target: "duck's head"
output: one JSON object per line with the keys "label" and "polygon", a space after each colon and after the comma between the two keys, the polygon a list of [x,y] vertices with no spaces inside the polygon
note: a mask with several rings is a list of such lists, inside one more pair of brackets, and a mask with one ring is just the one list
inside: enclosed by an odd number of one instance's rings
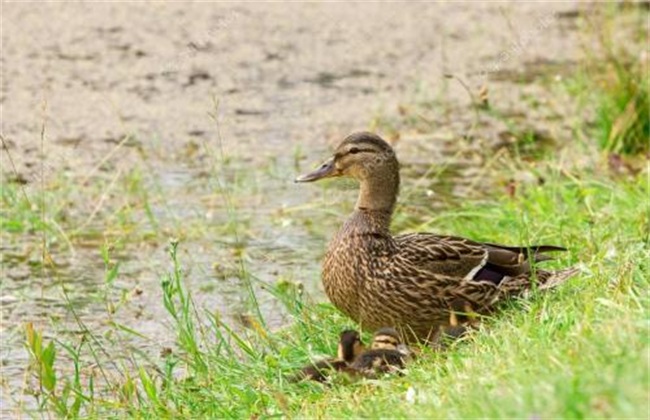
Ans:
{"label": "duck's head", "polygon": [[394,328],[386,327],[380,329],[375,332],[371,346],[372,349],[383,349],[396,350],[402,343],[399,333]]}
{"label": "duck's head", "polygon": [[350,135],[337,147],[333,155],[315,170],[296,178],[295,182],[312,182],[326,178],[346,176],[358,180],[361,186],[361,193],[356,207],[373,210],[388,210],[392,212],[399,187],[399,164],[393,149],[388,143],[375,134],[367,132],[358,132]]}
{"label": "duck's head", "polygon": [[402,340],[400,335],[396,329],[389,327],[384,327],[375,332],[371,346],[371,349],[377,349],[394,350],[398,351],[407,357],[411,354],[411,350]]}
{"label": "duck's head", "polygon": [[387,170],[392,171],[397,170],[398,166],[394,151],[388,143],[375,134],[368,132],[358,132],[350,135],[341,142],[331,157],[319,166],[316,170],[298,177],[295,182],[311,182],[331,177],[347,176],[362,181],[370,177],[376,176]]}
{"label": "duck's head", "polygon": [[351,362],[360,354],[365,350],[359,332],[354,330],[345,330],[340,335],[337,354],[339,360],[343,360],[347,362]]}

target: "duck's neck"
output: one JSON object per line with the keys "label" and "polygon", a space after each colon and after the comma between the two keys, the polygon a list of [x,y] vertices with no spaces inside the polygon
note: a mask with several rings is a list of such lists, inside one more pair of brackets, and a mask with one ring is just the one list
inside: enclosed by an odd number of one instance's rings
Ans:
{"label": "duck's neck", "polygon": [[355,209],[348,219],[339,233],[339,234],[344,236],[353,235],[364,235],[368,234],[375,235],[380,235],[390,237],[390,231],[391,213],[380,210],[375,210]]}
{"label": "duck's neck", "polygon": [[359,195],[354,212],[350,220],[355,231],[363,233],[368,233],[389,234],[391,219],[395,206],[399,189],[399,175],[396,170],[394,173],[388,173],[384,176],[375,176],[360,181],[360,188]]}
{"label": "duck's neck", "polygon": [[400,182],[399,173],[395,167],[394,170],[387,170],[382,173],[376,173],[369,177],[360,180],[360,190],[355,210],[361,211],[385,212],[390,216],[393,212],[396,203]]}

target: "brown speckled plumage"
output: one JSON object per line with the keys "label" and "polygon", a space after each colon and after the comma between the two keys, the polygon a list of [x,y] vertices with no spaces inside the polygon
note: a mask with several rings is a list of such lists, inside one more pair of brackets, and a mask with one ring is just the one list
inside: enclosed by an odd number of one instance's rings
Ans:
{"label": "brown speckled plumage", "polygon": [[346,372],[367,378],[374,379],[384,374],[391,373],[396,373],[401,374],[409,357],[408,348],[400,349],[403,345],[398,332],[394,329],[385,327],[378,330],[374,334],[370,349],[359,354]]}
{"label": "brown speckled plumage", "polygon": [[530,289],[535,278],[539,289],[549,288],[561,283],[578,270],[570,269],[554,272],[537,269],[532,273],[529,255],[535,263],[548,259],[543,252],[564,250],[554,246],[510,247],[494,244],[476,242],[463,238],[422,233],[392,236],[389,227],[399,188],[399,165],[392,147],[372,133],[355,133],[344,140],[337,148],[334,155],[313,173],[297,178],[298,182],[307,182],[334,176],[349,176],[359,181],[360,191],[355,210],[331,241],[324,260],[322,280],[327,294],[334,305],[365,328],[375,329],[388,325],[397,327],[407,340],[430,340],[442,328],[450,325],[450,311],[462,311],[469,306],[477,313],[487,313],[506,297],[519,295]]}

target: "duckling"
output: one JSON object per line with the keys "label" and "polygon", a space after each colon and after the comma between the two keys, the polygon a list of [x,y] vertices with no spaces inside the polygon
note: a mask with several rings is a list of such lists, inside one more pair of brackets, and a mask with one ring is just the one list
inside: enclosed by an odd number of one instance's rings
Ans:
{"label": "duckling", "polygon": [[442,350],[446,348],[455,341],[464,336],[472,329],[478,326],[479,322],[473,309],[469,303],[459,299],[451,303],[449,310],[449,325],[440,326],[437,334],[433,338],[430,343],[432,347],[438,350]]}
{"label": "duckling", "polygon": [[410,356],[410,350],[402,342],[399,333],[393,328],[384,327],[375,332],[370,349],[363,352],[357,356],[346,372],[356,375],[371,379],[376,378],[385,373],[396,373],[401,374],[407,360]]}
{"label": "duckling", "polygon": [[317,362],[303,367],[299,373],[290,378],[291,383],[303,380],[313,380],[319,382],[326,382],[333,371],[346,371],[355,359],[364,352],[365,346],[361,340],[359,332],[355,330],[344,330],[340,335],[337,351],[337,357],[323,360]]}
{"label": "duckling", "polygon": [[391,324],[400,331],[408,341],[431,341],[442,327],[449,326],[449,314],[452,303],[458,300],[465,301],[479,314],[491,313],[502,302],[513,296],[522,296],[536,284],[538,290],[552,289],[578,272],[574,267],[553,272],[532,267],[535,263],[550,259],[545,253],[552,251],[565,251],[562,247],[547,245],[521,246],[507,246],[490,243],[482,243],[459,237],[438,235],[430,233],[415,233],[393,236],[390,231],[390,224],[395,207],[400,184],[399,165],[393,147],[373,133],[361,132],[349,135],[336,149],[333,155],[314,171],[296,178],[296,182],[311,182],[333,177],[350,177],[359,182],[359,194],[355,209],[329,244],[323,264],[322,280],[327,296],[336,307],[365,328],[374,329]]}

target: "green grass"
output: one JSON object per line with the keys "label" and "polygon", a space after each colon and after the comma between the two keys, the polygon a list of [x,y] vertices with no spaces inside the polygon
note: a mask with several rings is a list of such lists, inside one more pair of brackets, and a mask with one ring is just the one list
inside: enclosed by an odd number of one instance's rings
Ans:
{"label": "green grass", "polygon": [[[31,339],[32,375],[41,379],[40,398],[42,409],[64,416],[203,417],[293,416],[298,417],[386,416],[397,417],[428,416],[442,418],[457,417],[611,417],[642,418],[648,413],[649,350],[648,323],[649,192],[647,178],[613,179],[596,168],[590,173],[574,173],[549,165],[520,163],[520,168],[545,174],[546,184],[522,186],[516,196],[496,195],[490,202],[470,203],[437,214],[434,219],[411,220],[414,228],[432,229],[483,239],[522,243],[547,242],[562,244],[570,249],[555,266],[580,265],[582,273],[554,292],[518,301],[445,353],[427,352],[410,366],[405,377],[349,384],[339,380],[329,387],[310,383],[290,384],[286,378],[296,368],[316,357],[334,352],[338,331],[353,325],[328,304],[316,304],[294,287],[267,288],[291,312],[293,322],[286,328],[270,333],[259,316],[251,316],[251,329],[237,333],[216,314],[194,305],[191,292],[183,286],[182,265],[173,242],[170,249],[174,268],[162,282],[164,303],[177,335],[177,347],[159,358],[153,357],[137,369],[117,365],[121,375],[91,376],[57,374],[57,362],[51,353],[64,349],[79,361],[81,353],[101,350],[92,340],[76,347]],[[252,272],[245,276],[251,289],[256,281]],[[107,281],[114,275],[107,265]]]}

